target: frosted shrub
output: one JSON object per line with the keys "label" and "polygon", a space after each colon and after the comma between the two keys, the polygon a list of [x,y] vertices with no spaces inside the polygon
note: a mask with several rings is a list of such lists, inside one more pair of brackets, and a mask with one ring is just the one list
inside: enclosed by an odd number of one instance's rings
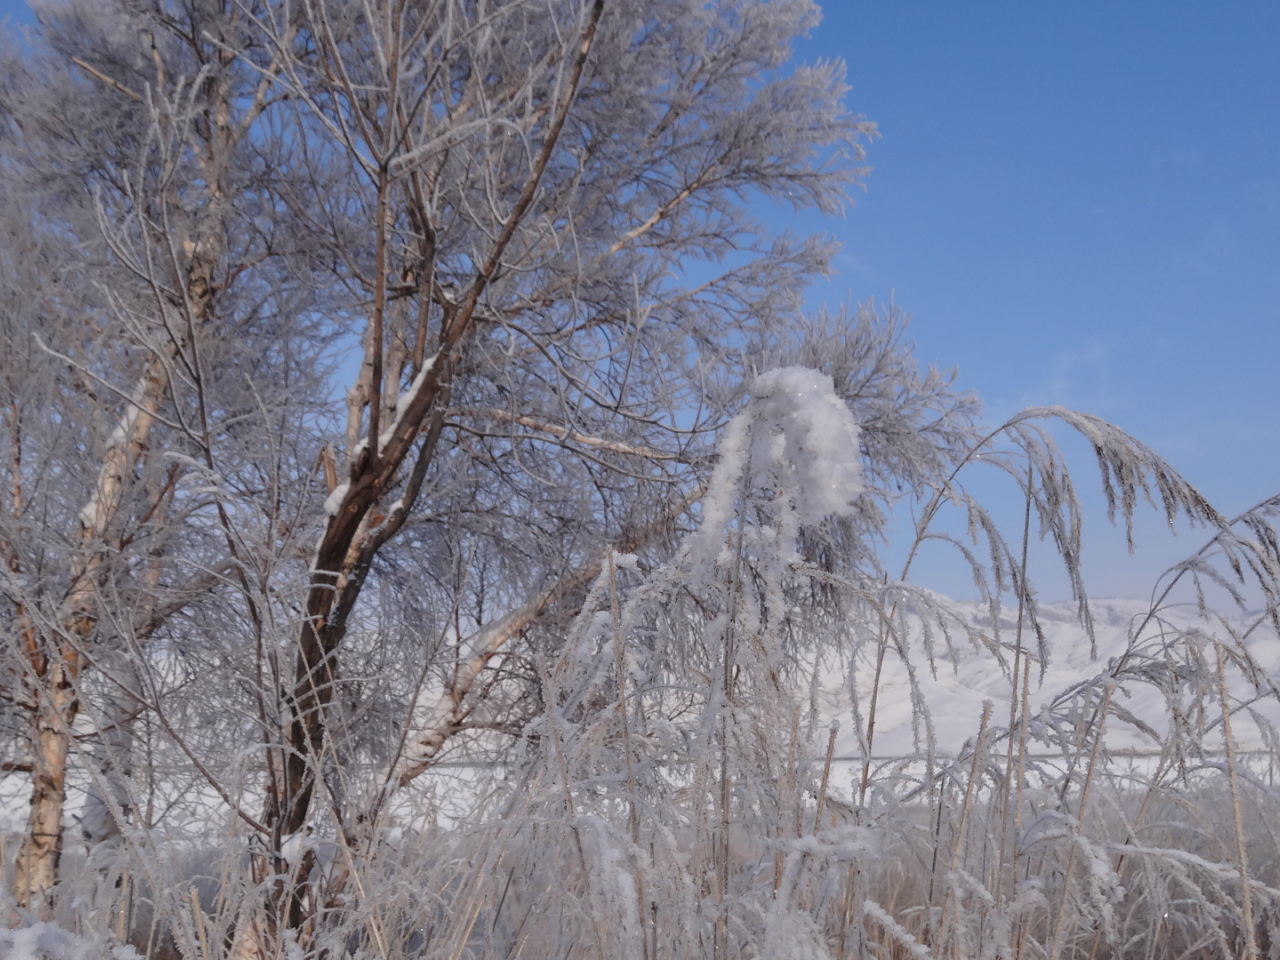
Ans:
{"label": "frosted shrub", "polygon": [[615,557],[594,587],[547,681],[548,715],[535,731],[548,782],[542,802],[568,813],[580,846],[583,883],[613,908],[593,915],[614,917],[606,950],[628,956],[736,955],[768,946],[769,956],[805,958],[827,955],[823,934],[808,905],[809,890],[794,880],[805,864],[834,862],[857,846],[853,837],[814,841],[801,798],[816,778],[799,731],[806,686],[800,665],[817,651],[793,621],[805,561],[797,551],[800,528],[848,513],[862,488],[857,425],[827,376],[793,366],[757,377],[746,409],[729,423],[702,507],[702,524],[668,564],[642,576],[631,557]]}
{"label": "frosted shrub", "polygon": [[[1210,641],[1197,620],[1157,606],[1131,623],[1122,648],[1092,677],[1057,694],[1031,690],[1052,651],[1022,568],[1006,568],[1019,603],[987,622],[903,583],[860,581],[822,569],[802,554],[804,530],[849,516],[863,490],[855,424],[824,375],[788,367],[757,378],[746,409],[729,423],[702,507],[702,523],[667,563],[646,571],[633,555],[614,555],[592,585],[565,640],[539,663],[545,713],[525,730],[527,760],[489,833],[500,846],[486,907],[475,907],[492,933],[472,940],[476,956],[516,952],[647,957],[1024,956],[1237,956],[1271,937],[1278,857],[1274,835],[1246,869],[1239,851],[1256,843],[1276,800],[1259,774],[1223,760],[1222,719],[1250,703],[1259,736],[1275,737],[1257,698],[1273,698],[1273,683],[1248,651],[1265,622],[1225,614],[1215,622],[1232,640]],[[815,723],[810,684],[814,671],[844,663],[859,687],[888,676],[885,657],[938,671],[935,641],[944,635],[964,645],[953,657],[985,656],[1008,680],[1007,725],[989,702],[959,754],[939,752],[928,735],[896,762],[865,764],[851,791],[831,774],[838,729]],[[1157,458],[1113,429],[1071,414],[1067,420],[1099,439],[1099,456],[1126,489],[1151,469],[1178,509],[1205,510]],[[984,451],[1057,471],[1049,488],[1027,486],[1028,510],[1078,509],[1055,499],[1064,484],[1061,460],[1044,433],[1012,429],[1015,446]],[[1154,747],[1126,765],[1106,745],[1121,735]],[[874,721],[864,697],[854,741],[869,745]],[[833,607],[814,606],[814,583],[839,585]],[[931,705],[913,692],[914,713],[927,728]],[[1265,566],[1265,547],[1229,544]],[[1218,642],[1230,665],[1205,659]]]}

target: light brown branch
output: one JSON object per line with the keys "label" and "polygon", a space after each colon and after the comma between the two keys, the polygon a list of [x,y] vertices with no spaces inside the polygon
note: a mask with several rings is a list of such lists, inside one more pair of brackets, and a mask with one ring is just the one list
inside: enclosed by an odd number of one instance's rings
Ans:
{"label": "light brown branch", "polygon": [[459,731],[474,706],[466,702],[478,679],[493,658],[502,654],[509,643],[521,635],[552,605],[598,576],[616,548],[629,553],[656,537],[703,495],[705,487],[699,486],[669,507],[639,531],[586,564],[570,571],[532,600],[484,628],[471,639],[472,656],[456,670],[453,682],[432,708],[421,730],[412,739],[411,746],[393,765],[390,778],[396,788],[405,786],[431,766],[447,741]]}
{"label": "light brown branch", "polygon": [[77,57],[72,57],[70,61],[97,79],[130,98],[136,102],[143,102],[143,97],[114,79],[108,76]]}
{"label": "light brown branch", "polygon": [[651,448],[602,439],[578,432],[561,425],[526,415],[518,415],[496,408],[468,408],[450,409],[449,414],[472,415],[520,425],[558,438],[594,448],[636,457],[666,461],[683,461],[681,455]]}

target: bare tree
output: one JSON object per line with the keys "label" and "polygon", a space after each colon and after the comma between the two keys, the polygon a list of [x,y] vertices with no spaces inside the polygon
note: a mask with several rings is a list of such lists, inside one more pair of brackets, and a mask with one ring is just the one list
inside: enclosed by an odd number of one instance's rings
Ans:
{"label": "bare tree", "polygon": [[[247,145],[269,86],[236,58],[231,18],[195,8],[183,24],[154,12],[79,4],[48,12],[44,21],[46,50],[9,63],[4,88],[10,185],[30,199],[21,213],[43,228],[39,242],[57,252],[28,297],[12,303],[8,379],[11,510],[5,516],[11,611],[23,688],[17,699],[30,720],[31,815],[17,865],[17,902],[48,912],[62,848],[68,765],[82,705],[80,680],[89,666],[116,664],[103,692],[111,706],[94,720],[123,749],[129,718],[146,705],[126,663],[176,614],[229,580],[248,577],[226,503],[242,473],[269,469],[246,422],[278,416],[280,392],[256,389],[312,362],[288,324],[299,315],[273,276],[273,230],[253,227],[253,205],[262,203],[266,157]],[[19,400],[22,357],[35,357],[53,389],[38,406]],[[99,768],[95,790],[102,803],[101,785],[116,775]],[[217,473],[220,490],[202,472]]]}
{"label": "bare tree", "polygon": [[[495,556],[494,583],[476,584],[468,567],[451,604],[484,590],[499,605],[577,582],[609,539],[688,498],[707,437],[734,402],[731,385],[768,345],[806,276],[823,266],[823,250],[809,241],[764,240],[744,209],[747,191],[832,210],[840,203],[866,127],[845,115],[833,66],[770,76],[786,59],[785,36],[813,13],[801,3],[667,11],[657,20],[599,3],[506,4],[485,9],[445,2],[357,8],[326,3],[264,9],[257,21],[283,65],[273,80],[289,99],[298,142],[340,176],[318,178],[290,201],[328,249],[363,318],[364,364],[348,398],[344,477],[326,501],[327,523],[315,554],[284,714],[289,719],[262,819],[275,851],[307,825],[321,778],[330,705],[339,688],[338,653],[378,556],[406,526],[427,525],[425,537]],[[300,924],[310,863],[264,859],[261,876],[292,877],[288,924]],[[690,286],[677,281],[692,261],[736,260]],[[339,829],[355,844],[354,824],[372,815],[338,807]]]}
{"label": "bare tree", "polygon": [[[513,609],[536,612],[581,588],[608,543],[655,538],[695,499],[713,431],[736,406],[740,381],[774,349],[806,279],[826,264],[823,243],[768,233],[749,212],[754,197],[833,211],[843,204],[870,127],[845,112],[838,66],[787,67],[789,39],[817,19],[810,2],[608,8],[603,2],[307,4],[54,5],[42,14],[40,52],[11,55],[5,74],[9,171],[32,205],[21,213],[62,239],[67,295],[22,303],[13,322],[42,336],[9,356],[35,355],[62,389],[43,414],[81,431],[70,449],[31,446],[19,411],[11,416],[10,600],[18,711],[28,715],[33,813],[20,859],[19,902],[47,907],[57,879],[67,778],[83,703],[92,700],[86,768],[98,824],[130,818],[129,728],[138,715],[160,724],[201,778],[265,838],[260,877],[296,877],[270,897],[267,914],[296,927],[303,919],[306,863],[288,863],[283,846],[309,823],[326,765],[330,707],[341,686],[337,657],[365,587],[413,569],[441,586],[433,618],[399,618],[416,635],[482,628]],[[266,751],[263,813],[252,814],[195,748],[200,732],[175,726],[147,643],[217,645],[200,628],[215,620],[249,638],[241,666]],[[323,393],[324,345],[360,342],[364,359],[347,393],[345,431],[333,422]],[[403,722],[411,726],[418,695],[464,660],[455,642],[430,657]],[[53,512],[24,487],[74,456],[74,473],[39,489],[62,506]],[[342,832],[375,813],[382,791],[354,810],[336,808]],[[295,544],[320,524],[309,565]],[[75,329],[76,310],[91,318],[89,338]]]}

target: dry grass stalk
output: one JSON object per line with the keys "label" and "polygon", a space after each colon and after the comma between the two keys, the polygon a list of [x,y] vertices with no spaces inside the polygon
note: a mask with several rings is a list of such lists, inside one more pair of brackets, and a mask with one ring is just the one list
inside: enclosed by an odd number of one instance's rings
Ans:
{"label": "dry grass stalk", "polygon": [[[1015,728],[1025,652],[1023,642],[1026,613],[1026,586],[1031,512],[1031,484],[1034,478],[1034,471],[1028,467],[1027,487],[1025,493],[1019,570],[1018,610],[1015,631],[1015,655],[1011,677],[1005,780],[1001,794],[1002,815],[995,895],[997,907],[1002,904],[1006,886],[1005,879],[1006,847],[1009,836],[1009,812],[1015,809],[1019,801],[1013,796],[1015,776],[1014,772]],[[1011,893],[1016,889],[1016,862],[1008,871],[1009,888]],[[1014,842],[1018,843],[1018,830],[1014,825]],[[1013,823],[1017,823],[1016,814]]]}
{"label": "dry grass stalk", "polygon": [[628,818],[634,852],[634,872],[636,884],[639,932],[644,960],[649,960],[649,943],[646,933],[646,900],[644,878],[641,860],[639,820],[637,809],[637,792],[625,681],[626,660],[621,632],[621,621],[618,599],[615,559],[614,551],[609,551],[608,562],[611,613],[617,676],[618,709],[622,719],[624,751],[628,789]]}
{"label": "dry grass stalk", "polygon": [[1248,859],[1241,806],[1235,742],[1232,730],[1230,700],[1227,685],[1223,644],[1215,639],[1217,675],[1222,715],[1223,739],[1226,756],[1236,843],[1236,854],[1241,890],[1241,907],[1245,949],[1242,960],[1257,960],[1258,950],[1253,916]]}
{"label": "dry grass stalk", "polygon": [[822,820],[827,798],[831,767],[839,728],[838,722],[833,721],[830,727],[823,769],[817,801],[814,824],[814,832],[817,833],[822,827]]}
{"label": "dry grass stalk", "polygon": [[[1104,734],[1115,685],[1108,683],[1101,703],[1094,715],[1097,719],[1092,726],[1096,727],[1090,759],[1081,795],[1075,827],[1077,837],[1083,831],[1089,796],[1097,768],[1097,761],[1102,748]],[[1072,841],[1064,874],[1052,939],[1048,954],[1049,960],[1057,960],[1062,943],[1067,905],[1071,898],[1071,884],[1077,857],[1076,843]]]}
{"label": "dry grass stalk", "polygon": [[978,774],[985,749],[986,732],[992,709],[992,703],[985,700],[978,735],[973,747],[973,756],[950,860],[949,874],[946,880],[947,888],[943,904],[936,947],[938,951],[947,951],[958,957],[964,955],[960,932],[951,933],[952,908],[959,909],[956,892],[957,882],[956,875],[960,868],[970,813],[978,780]]}

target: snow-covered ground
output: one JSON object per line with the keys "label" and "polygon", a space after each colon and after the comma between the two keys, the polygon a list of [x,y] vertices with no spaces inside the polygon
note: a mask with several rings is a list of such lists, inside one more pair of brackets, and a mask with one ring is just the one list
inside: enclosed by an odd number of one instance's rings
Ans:
{"label": "snow-covered ground", "polygon": [[[1008,727],[1011,682],[991,651],[970,643],[961,630],[951,630],[954,661],[935,627],[932,640],[938,655],[935,678],[925,657],[920,617],[912,617],[909,644],[918,682],[932,720],[938,750],[954,752],[977,733],[985,700],[993,701],[992,726]],[[1128,650],[1132,631],[1143,623],[1150,606],[1143,600],[1104,599],[1091,601],[1098,651],[1095,659],[1073,603],[1045,604],[1039,610],[1049,655],[1042,677],[1038,661],[1032,664],[1030,695],[1032,717],[1070,687],[1108,671],[1108,664]],[[873,756],[908,756],[916,750],[908,671],[892,651],[885,658],[878,697]],[[832,674],[824,682],[821,697],[822,714],[841,723],[836,756],[851,757],[862,755],[852,716],[848,677]],[[1167,727],[1165,698],[1155,683],[1125,682],[1114,692],[1114,704],[1163,734]],[[1214,665],[1213,637],[1227,638],[1220,624],[1200,617],[1194,607],[1163,610],[1164,634],[1200,631],[1203,654],[1210,666]],[[1250,654],[1268,676],[1280,679],[1280,641],[1270,629],[1258,629],[1244,641]],[[1112,719],[1107,727],[1106,746],[1112,751],[1153,751],[1160,747],[1135,724]],[[858,653],[855,673],[865,722],[874,674],[876,647],[868,642]],[[1233,735],[1241,751],[1264,747],[1259,728],[1247,709],[1233,716]],[[978,631],[990,635],[988,610],[976,602],[941,601],[947,608]],[[1253,688],[1235,668],[1227,669],[1231,698],[1243,702],[1254,698]],[[1016,609],[1002,615],[1000,640],[1008,662],[1012,664]],[[1251,709],[1274,723],[1280,723],[1280,707],[1274,697],[1252,703]],[[1239,632],[1253,620],[1245,615],[1230,624]],[[1037,640],[1027,629],[1022,642],[1034,651]],[[1216,728],[1215,741],[1204,745],[1213,750],[1222,744]],[[1142,636],[1152,638],[1156,629],[1149,623]],[[1221,712],[1216,698],[1207,701],[1210,709]],[[1213,698],[1217,687],[1209,687],[1206,695]]]}
{"label": "snow-covered ground", "polygon": [[[1011,684],[991,650],[970,642],[958,624],[963,621],[976,632],[991,635],[989,611],[982,604],[936,598],[954,617],[949,648],[936,626],[932,632],[937,675],[928,667],[921,617],[910,615],[907,643],[939,753],[955,755],[977,732],[985,700],[993,703],[991,727],[1002,730],[1008,726]],[[1049,657],[1042,676],[1038,660],[1032,661],[1030,703],[1033,718],[1065,690],[1100,675],[1129,648],[1131,633],[1146,618],[1148,603],[1134,599],[1092,600],[1097,650],[1095,659],[1073,603],[1042,604],[1039,611]],[[892,649],[884,659],[877,703],[873,757],[889,759],[917,754],[917,735],[923,748],[924,728],[915,720],[906,667]],[[810,745],[818,760],[826,749],[826,724],[839,721],[831,789],[844,794],[860,769],[862,753],[853,712],[848,671],[832,668],[823,679],[819,695],[821,723]],[[1240,752],[1266,749],[1255,715],[1280,726],[1280,706],[1275,697],[1258,700],[1251,684],[1234,668],[1228,670],[1229,691],[1235,704],[1254,701],[1233,716],[1233,735]],[[1114,705],[1163,735],[1168,726],[1165,697],[1154,682],[1123,682],[1114,693]],[[1151,755],[1160,745],[1136,725],[1113,716],[1108,723],[1105,742],[1114,760],[1127,754]],[[1208,664],[1213,666],[1212,638],[1224,632],[1191,608],[1177,608],[1161,613],[1166,635],[1201,630]],[[20,833],[26,819],[26,784],[13,777],[0,794],[0,832]],[[1255,630],[1246,642],[1250,655],[1269,677],[1280,680],[1280,641],[1270,629]],[[854,671],[865,725],[875,670],[876,645],[868,641],[857,651]],[[467,798],[479,769],[448,763],[437,772],[446,794]],[[1000,639],[1008,667],[1012,666],[1016,609],[1002,614]],[[1211,676],[1203,694],[1211,722],[1217,719],[1220,710]],[[84,798],[79,787],[70,790],[67,815],[77,817]],[[1202,745],[1210,753],[1221,749],[1220,723]],[[1024,632],[1024,646],[1035,652],[1037,640],[1029,629]],[[1231,625],[1239,631],[1252,621],[1243,615]],[[210,810],[219,806],[211,791],[206,799]],[[1046,749],[1032,742],[1032,753]],[[1155,635],[1150,624],[1143,636]]]}

